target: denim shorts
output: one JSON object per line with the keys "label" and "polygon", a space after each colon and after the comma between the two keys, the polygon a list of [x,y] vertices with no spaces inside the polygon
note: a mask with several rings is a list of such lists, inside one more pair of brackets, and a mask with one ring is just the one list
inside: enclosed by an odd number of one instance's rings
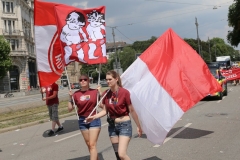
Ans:
{"label": "denim shorts", "polygon": [[91,128],[101,128],[101,122],[100,118],[94,120],[90,123],[88,123],[84,122],[85,118],[86,117],[80,116],[79,115],[79,120],[78,121],[79,125],[79,129],[82,131],[85,130],[89,130]]}
{"label": "denim shorts", "polygon": [[119,136],[127,136],[131,138],[132,136],[132,129],[131,120],[126,121],[117,123],[115,123],[115,126],[110,126],[109,124],[108,129],[109,135],[110,137]]}

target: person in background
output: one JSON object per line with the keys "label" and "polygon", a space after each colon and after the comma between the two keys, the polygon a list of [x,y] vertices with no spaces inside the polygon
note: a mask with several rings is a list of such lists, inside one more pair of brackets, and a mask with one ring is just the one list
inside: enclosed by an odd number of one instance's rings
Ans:
{"label": "person in background", "polygon": [[[101,128],[101,122],[99,118],[94,119],[91,123],[86,123],[85,120],[90,114],[96,106],[97,105],[98,95],[100,91],[100,87],[97,88],[99,89],[91,89],[90,86],[90,81],[88,76],[86,75],[81,75],[79,79],[79,81],[81,88],[73,93],[73,95],[71,91],[69,93],[70,97],[68,105],[68,109],[70,113],[74,109],[73,102],[72,98],[73,98],[78,109],[79,123],[79,128],[83,136],[90,153],[90,160],[97,160],[98,158],[98,154],[97,149],[96,147],[98,138]],[[94,111],[92,115],[95,115],[97,111]]]}
{"label": "person in background", "polygon": [[[64,130],[63,126],[60,123],[58,113],[58,107],[59,103],[58,94],[58,85],[55,83],[52,84],[46,87],[42,87],[40,91],[42,93],[46,93],[46,96],[41,99],[44,101],[46,101],[47,108],[48,106],[50,120],[52,121],[52,128],[48,134],[48,136],[53,136],[56,132],[56,134]],[[55,126],[58,125],[58,128],[55,132]]]}
{"label": "person in background", "polygon": [[107,120],[109,124],[108,129],[110,140],[114,149],[117,160],[130,160],[130,159],[127,154],[127,151],[128,145],[132,136],[132,130],[131,119],[129,115],[129,113],[130,113],[137,126],[137,130],[139,137],[142,135],[142,131],[138,117],[132,105],[130,97],[130,92],[126,89],[122,87],[121,80],[118,74],[114,71],[108,71],[106,74],[106,80],[110,89],[109,91],[104,91],[106,92],[102,95],[107,94],[104,98],[102,102],[103,104],[103,110],[97,114],[87,118],[87,122],[89,122],[94,121],[94,120],[104,116],[107,115]]}

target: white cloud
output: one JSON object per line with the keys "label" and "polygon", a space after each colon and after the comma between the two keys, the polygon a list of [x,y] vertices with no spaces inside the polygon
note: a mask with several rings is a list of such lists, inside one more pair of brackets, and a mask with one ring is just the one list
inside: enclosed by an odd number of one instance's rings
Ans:
{"label": "white cloud", "polygon": [[70,4],[73,6],[81,8],[88,8],[88,2],[86,1],[82,1],[84,2],[77,2]]}
{"label": "white cloud", "polygon": [[[76,0],[48,0],[71,5],[81,8],[89,8],[101,6],[106,6],[106,25],[111,27],[116,26],[118,30],[115,29],[116,41],[122,40],[132,44],[132,41],[148,39],[152,36],[159,36],[170,27],[183,38],[196,38],[196,34],[195,17],[197,17],[199,25],[199,35],[201,39],[206,40],[208,36],[211,37],[218,37],[226,39],[228,29],[226,26],[228,25],[227,21],[228,7],[234,0],[192,0],[176,1],[172,0],[167,3],[163,3],[154,1],[140,0],[123,0],[119,1],[113,0],[103,0],[99,1],[95,0],[82,1]],[[107,41],[112,40],[112,29],[107,27]],[[212,8],[217,5],[217,10]],[[178,2],[176,3],[169,3],[171,2]],[[200,5],[193,5],[198,4]]]}

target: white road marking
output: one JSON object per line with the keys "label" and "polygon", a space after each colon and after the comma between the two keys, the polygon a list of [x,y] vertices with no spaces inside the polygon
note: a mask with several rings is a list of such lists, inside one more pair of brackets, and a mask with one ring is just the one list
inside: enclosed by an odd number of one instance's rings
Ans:
{"label": "white road marking", "polygon": [[[165,139],[163,143],[164,144],[168,141],[170,140],[178,134],[191,125],[193,123],[189,123],[187,124],[179,130],[170,136]],[[161,145],[154,145],[156,146],[152,146],[154,147],[158,147]]]}
{"label": "white road marking", "polygon": [[56,141],[53,142],[58,142],[71,138],[81,134],[82,133],[79,133],[72,135],[58,140]]}
{"label": "white road marking", "polygon": [[[79,133],[72,135],[58,140],[57,140],[53,142],[58,142],[71,138],[82,134],[80,133]],[[109,123],[104,123],[106,124],[101,125],[101,127],[105,126]]]}

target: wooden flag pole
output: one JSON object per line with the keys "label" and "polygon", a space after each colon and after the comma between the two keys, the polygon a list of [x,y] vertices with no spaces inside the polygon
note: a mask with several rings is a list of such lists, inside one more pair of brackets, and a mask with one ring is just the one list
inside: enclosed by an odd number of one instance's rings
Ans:
{"label": "wooden flag pole", "polygon": [[[64,67],[64,68],[67,78],[68,83],[69,91],[72,91],[71,88],[69,79],[66,67]],[[76,106],[75,101],[73,97],[74,96],[71,96],[73,103],[76,114],[76,115],[78,118],[79,121],[79,118]]]}

